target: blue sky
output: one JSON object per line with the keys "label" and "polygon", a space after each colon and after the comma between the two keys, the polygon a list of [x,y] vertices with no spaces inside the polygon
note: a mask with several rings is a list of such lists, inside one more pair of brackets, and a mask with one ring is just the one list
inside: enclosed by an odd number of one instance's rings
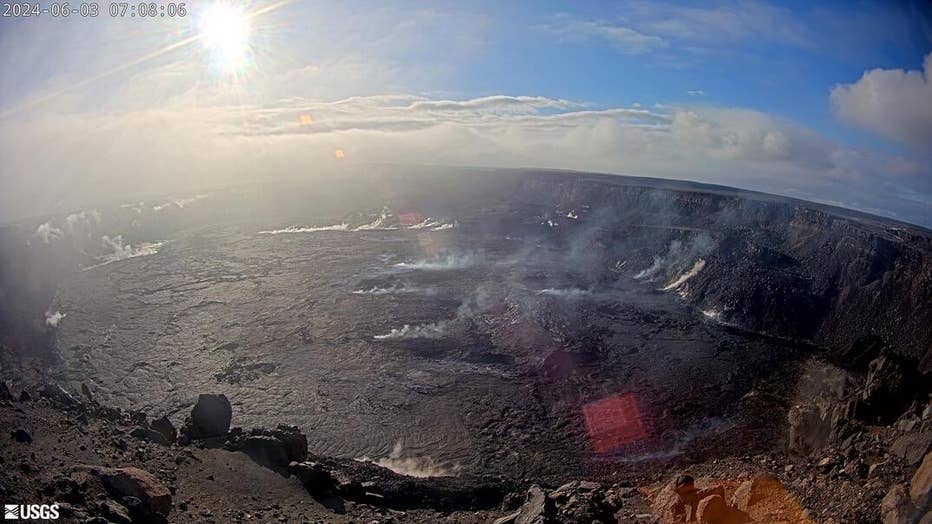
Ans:
{"label": "blue sky", "polygon": [[[218,49],[203,38],[215,2],[189,2],[185,19],[56,19],[0,20],[0,170],[0,179],[12,195],[4,218],[79,205],[76,199],[111,187],[115,194],[134,190],[169,191],[309,169],[334,170],[333,149],[346,150],[346,161],[553,167],[709,181],[827,202],[932,226],[932,70],[932,19],[926,2],[764,2],[759,0],[709,2],[392,2],[324,1],[287,2],[250,19],[239,49],[244,57],[234,72],[218,66]],[[271,2],[231,3],[244,14],[270,7]],[[124,181],[127,170],[138,174],[133,184]],[[302,115],[312,117],[313,125],[300,124]]]}

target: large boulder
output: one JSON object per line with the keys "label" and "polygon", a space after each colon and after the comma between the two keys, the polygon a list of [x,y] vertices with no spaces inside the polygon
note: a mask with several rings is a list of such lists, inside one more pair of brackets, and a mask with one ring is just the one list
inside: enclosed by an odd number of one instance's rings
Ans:
{"label": "large boulder", "polygon": [[144,522],[157,522],[164,521],[172,508],[172,497],[169,488],[148,472],[141,469],[132,467],[118,468],[109,468],[97,466],[79,466],[74,469],[80,472],[86,472],[98,478],[110,496],[116,499],[121,500],[128,497],[132,497],[140,501],[133,516],[133,521]]}
{"label": "large boulder", "polygon": [[182,433],[191,439],[198,439],[225,436],[229,432],[232,419],[232,407],[226,396],[222,394],[200,394],[190,416],[186,421],[182,429]]}

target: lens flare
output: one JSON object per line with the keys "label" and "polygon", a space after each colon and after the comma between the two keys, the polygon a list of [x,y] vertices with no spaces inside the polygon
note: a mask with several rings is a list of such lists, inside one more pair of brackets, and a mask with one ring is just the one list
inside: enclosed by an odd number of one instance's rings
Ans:
{"label": "lens flare", "polygon": [[247,67],[250,61],[250,48],[249,43],[250,29],[249,16],[239,7],[226,3],[215,3],[206,9],[200,21],[201,40],[210,53],[214,67],[223,73],[230,74],[241,72]]}

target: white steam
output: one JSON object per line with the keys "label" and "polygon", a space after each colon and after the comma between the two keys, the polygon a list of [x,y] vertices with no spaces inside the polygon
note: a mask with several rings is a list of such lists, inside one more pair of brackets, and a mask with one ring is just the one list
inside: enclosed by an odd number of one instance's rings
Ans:
{"label": "white steam", "polygon": [[402,441],[398,440],[388,457],[375,460],[364,457],[358,458],[358,461],[373,462],[396,473],[413,477],[427,477],[456,476],[460,468],[459,464],[447,466],[436,463],[431,456],[403,457],[403,446]]}
{"label": "white steam", "polygon": [[443,338],[448,332],[450,327],[467,320],[471,319],[488,308],[491,302],[488,293],[483,289],[479,289],[474,295],[463,301],[457,310],[456,315],[453,319],[445,320],[427,324],[413,325],[406,324],[400,329],[393,329],[387,334],[373,336],[374,340],[380,340],[433,339]]}
{"label": "white steam", "polygon": [[709,254],[716,247],[716,242],[708,235],[704,233],[693,236],[687,244],[679,240],[672,240],[666,252],[662,255],[654,255],[652,265],[635,274],[633,278],[640,280],[653,281],[668,275],[669,271],[683,268],[686,264],[690,264],[699,257]]}
{"label": "white steam", "polygon": [[589,295],[592,293],[588,290],[577,288],[549,288],[538,291],[538,294],[570,298],[576,298]]}
{"label": "white steam", "polygon": [[394,230],[399,229],[391,222],[392,215],[390,211],[386,208],[381,211],[380,216],[373,221],[369,223],[361,225],[355,228],[354,231],[375,231]]}
{"label": "white steam", "polygon": [[407,227],[410,229],[415,230],[424,229],[430,229],[441,225],[442,223],[432,218],[428,217],[421,222]]}
{"label": "white steam", "polygon": [[64,235],[64,233],[61,229],[54,227],[50,222],[46,222],[38,226],[33,236],[39,238],[43,243],[48,244],[52,241],[61,239]]}
{"label": "white steam", "polygon": [[421,222],[407,227],[407,229],[414,230],[423,230],[440,231],[454,228],[456,223],[445,223],[429,217]]}
{"label": "white steam", "polygon": [[158,212],[171,207],[175,207],[182,209],[187,206],[200,200],[209,198],[210,194],[199,194],[191,197],[173,200],[171,201],[153,206],[151,210]]}
{"label": "white steam", "polygon": [[373,336],[374,340],[396,340],[419,339],[438,339],[443,337],[446,333],[448,325],[450,321],[442,321],[434,323],[413,326],[406,324],[400,329],[393,329],[387,334]]}
{"label": "white steam", "polygon": [[81,212],[68,215],[65,220],[65,227],[69,232],[73,232],[77,229],[89,228],[100,224],[101,220],[101,215],[99,211],[95,210],[86,211],[82,210]]}
{"label": "white steam", "polygon": [[462,269],[473,266],[477,261],[477,256],[473,254],[463,254],[447,253],[447,254],[429,259],[421,260],[413,262],[404,262],[395,264],[394,267],[401,269],[414,270],[433,270],[431,271]]}
{"label": "white steam", "polygon": [[404,294],[418,294],[431,295],[435,293],[434,288],[428,288],[409,286],[405,285],[401,286],[394,285],[390,287],[383,288],[376,286],[366,289],[355,290],[351,293],[361,295],[381,295]]}
{"label": "white steam", "polygon": [[267,234],[271,235],[301,233],[308,233],[326,231],[348,231],[350,226],[346,223],[341,223],[327,226],[313,227],[304,227],[292,226],[284,229],[268,230],[259,231],[258,234]]}
{"label": "white steam", "polygon": [[110,237],[106,235],[102,237],[102,241],[105,247],[109,248],[112,252],[103,256],[100,263],[84,269],[86,270],[98,267],[118,261],[127,259],[152,255],[157,253],[164,243],[160,242],[151,243],[147,242],[140,243],[136,246],[129,244],[124,244],[121,235]]}
{"label": "white steam", "polygon": [[45,316],[45,322],[47,326],[54,328],[58,327],[59,323],[67,315],[58,311],[53,312],[49,311],[46,311]]}
{"label": "white steam", "polygon": [[704,259],[699,259],[692,267],[691,269],[681,275],[668,285],[662,288],[663,291],[670,291],[678,288],[690,279],[698,274],[705,267],[706,263]]}

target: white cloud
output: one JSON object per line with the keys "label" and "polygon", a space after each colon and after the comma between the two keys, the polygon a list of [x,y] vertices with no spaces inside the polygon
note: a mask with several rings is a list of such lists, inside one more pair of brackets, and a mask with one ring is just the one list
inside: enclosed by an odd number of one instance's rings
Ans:
{"label": "white cloud", "polygon": [[[404,163],[506,167],[536,166],[688,179],[828,201],[862,209],[873,208],[911,220],[924,220],[932,191],[929,165],[845,148],[809,130],[756,111],[731,108],[661,106],[592,108],[583,103],[535,96],[494,96],[460,100],[434,99],[404,94],[350,98],[329,102],[293,98],[266,105],[209,105],[178,102],[156,109],[95,114],[59,114],[22,121],[0,128],[0,154],[11,167],[3,174],[17,190],[4,194],[1,204],[33,203],[33,195],[47,196],[54,201],[65,199],[119,198],[146,192],[198,193],[197,188],[239,181],[290,177],[305,173],[331,177],[359,163]],[[43,143],[68,144],[60,150],[51,150],[40,159],[21,153]],[[345,160],[334,159],[336,148],[345,151]],[[48,188],[62,188],[53,195]]]}
{"label": "white cloud", "polygon": [[555,16],[548,23],[534,26],[566,39],[597,39],[610,43],[621,52],[632,55],[664,52],[674,62],[681,60],[684,52],[694,57],[718,50],[733,53],[738,42],[744,47],[768,43],[803,48],[813,48],[815,36],[799,16],[787,9],[753,0],[720,3],[713,7],[693,7],[661,2],[628,1],[620,3],[619,10],[623,15],[613,19],[586,19],[566,14]]}
{"label": "white cloud", "polygon": [[924,60],[923,71],[875,69],[868,71],[854,84],[839,84],[833,88],[830,97],[834,111],[844,121],[887,137],[916,147],[928,153],[932,148],[932,52]]}
{"label": "white cloud", "polygon": [[643,54],[667,47],[668,43],[664,39],[654,35],[645,34],[623,24],[600,20],[585,20],[566,15],[559,15],[551,22],[536,27],[564,38],[596,38],[610,43],[623,53],[635,55]]}

